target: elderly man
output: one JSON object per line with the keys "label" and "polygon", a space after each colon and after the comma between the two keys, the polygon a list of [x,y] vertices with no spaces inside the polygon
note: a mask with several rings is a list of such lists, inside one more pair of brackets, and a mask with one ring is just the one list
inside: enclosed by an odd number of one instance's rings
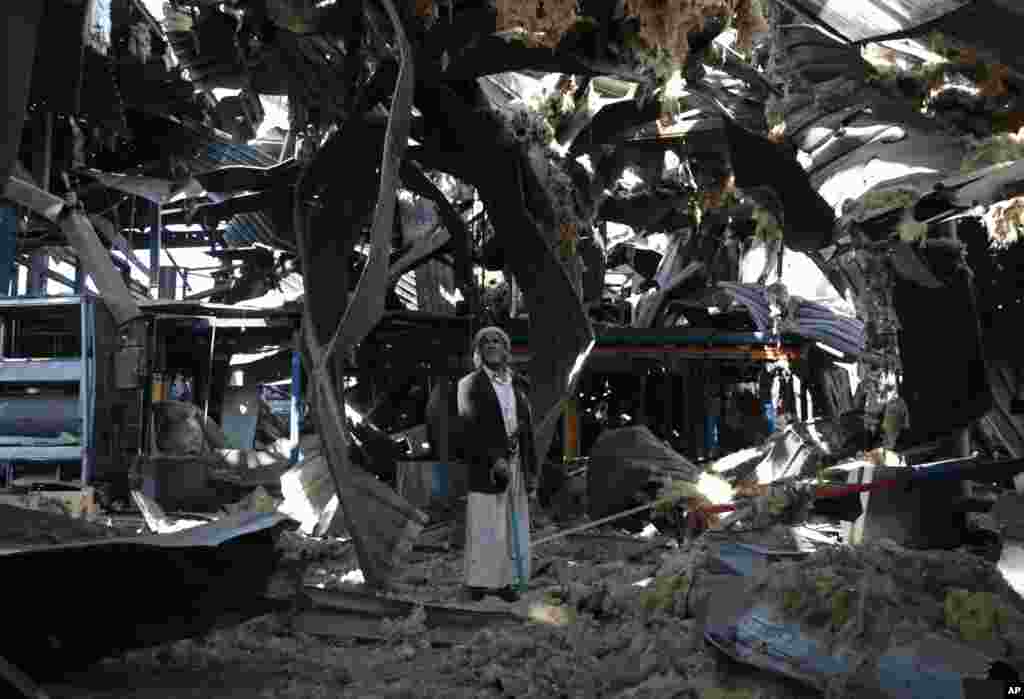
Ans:
{"label": "elderly man", "polygon": [[510,342],[508,335],[498,327],[487,327],[477,332],[473,345],[475,370],[458,382],[457,401],[462,430],[462,448],[469,467],[465,562],[465,582],[469,599],[480,600],[486,594],[494,594],[509,602],[515,601],[528,580],[530,571],[528,495],[536,486],[536,459],[530,404],[509,366]]}

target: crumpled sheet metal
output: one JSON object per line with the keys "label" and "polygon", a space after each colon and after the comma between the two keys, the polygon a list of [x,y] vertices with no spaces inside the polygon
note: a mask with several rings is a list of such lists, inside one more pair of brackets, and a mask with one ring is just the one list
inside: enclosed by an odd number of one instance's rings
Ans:
{"label": "crumpled sheet metal", "polygon": [[[840,351],[846,355],[857,356],[866,349],[866,336],[864,324],[860,319],[842,316],[822,304],[794,297],[790,307],[791,317],[786,329],[793,333],[821,343]],[[770,333],[774,330],[768,296],[764,287],[754,284],[737,284],[720,281],[719,286],[732,297],[748,309],[760,332]]]}
{"label": "crumpled sheet metal", "polygon": [[[395,193],[399,182],[398,177],[411,126],[411,112],[415,81],[411,49],[402,32],[398,30],[397,35],[402,55],[384,146],[377,200],[370,237],[371,247],[368,259],[342,321],[338,341],[342,348],[349,348],[361,343],[383,316],[388,279],[388,270],[396,202]],[[390,3],[384,2],[385,7],[397,27],[397,15]]]}
{"label": "crumpled sheet metal", "polygon": [[180,181],[173,181],[150,177],[106,173],[96,170],[89,170],[84,173],[106,187],[129,194],[135,195],[159,205],[178,199],[191,196],[199,196],[204,190],[203,186],[193,178]]}
{"label": "crumpled sheet metal", "polygon": [[0,556],[14,556],[18,554],[33,552],[50,553],[70,549],[101,547],[116,544],[124,544],[170,548],[215,547],[237,538],[261,531],[270,529],[290,520],[285,515],[274,513],[245,512],[237,515],[223,517],[213,522],[185,531],[168,535],[113,538],[104,540],[39,547],[25,547],[13,549],[0,549]]}
{"label": "crumpled sheet metal", "polygon": [[191,637],[223,624],[232,624],[285,606],[267,600],[268,586],[280,569],[278,539],[288,520],[280,514],[244,513],[175,534],[101,540],[57,546],[27,547],[4,552],[2,559],[9,576],[4,589],[19,605],[32,609],[32,623],[20,625],[17,634],[6,634],[0,641],[0,655],[37,679],[62,676],[68,670],[82,668],[101,658],[128,650]]}
{"label": "crumpled sheet metal", "polygon": [[265,167],[260,167],[245,165],[229,165],[194,175],[195,180],[208,192],[223,194],[230,194],[241,191],[259,191],[288,184],[294,179],[296,164],[294,160],[289,160],[282,163]]}
{"label": "crumpled sheet metal", "polygon": [[[824,692],[836,678],[857,673],[856,659],[830,652],[825,643],[805,633],[797,622],[782,621],[782,612],[774,604],[746,600],[741,591],[723,588],[712,599],[705,631],[707,641],[737,661],[792,678]],[[985,677],[991,659],[959,643],[933,634],[903,647],[891,649],[878,660],[876,668],[870,674],[860,673],[857,678],[862,685],[875,686],[872,695],[900,699],[908,697],[929,697],[935,699],[963,699],[962,684],[965,677]]]}
{"label": "crumpled sheet metal", "polygon": [[805,0],[800,3],[801,11],[825,28],[850,42],[867,41],[889,35],[906,32],[938,19],[962,6],[970,4],[968,0],[862,0],[846,0],[840,3],[823,0]]}
{"label": "crumpled sheet metal", "polygon": [[[323,346],[314,327],[310,301],[328,298],[329,285],[321,285],[317,296],[310,284],[303,319],[304,340],[308,355],[307,371],[313,378],[313,393],[328,464],[346,528],[352,537],[359,561],[369,584],[379,587],[387,583],[396,561],[419,533],[427,518],[375,477],[354,466],[348,459],[348,440],[342,400],[325,369],[336,344],[339,357],[361,343],[383,316],[388,278],[388,265],[399,169],[408,140],[414,83],[412,49],[404,32],[398,12],[391,0],[383,0],[383,5],[394,28],[401,59],[385,136],[370,237],[370,254],[354,293],[327,346]],[[300,245],[304,267],[308,270],[317,251],[309,249],[310,241]],[[303,236],[303,209],[296,205],[296,237]]]}

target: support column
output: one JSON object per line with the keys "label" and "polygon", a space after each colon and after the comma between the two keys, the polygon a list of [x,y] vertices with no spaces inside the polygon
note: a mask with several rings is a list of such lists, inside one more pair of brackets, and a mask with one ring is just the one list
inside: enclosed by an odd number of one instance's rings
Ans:
{"label": "support column", "polygon": [[27,285],[26,291],[28,296],[46,296],[47,274],[49,270],[49,257],[44,251],[33,251],[30,256]]}
{"label": "support column", "polygon": [[297,338],[292,352],[291,361],[292,376],[291,381],[291,394],[289,439],[291,446],[290,460],[293,465],[302,457],[299,449],[301,425],[302,391],[302,373],[301,348]]}
{"label": "support column", "polygon": [[157,205],[154,217],[153,225],[151,228],[149,240],[150,264],[150,289],[151,295],[155,298],[159,298],[159,283],[161,251],[162,217],[162,212],[161,207]]}
{"label": "support column", "polygon": [[[953,436],[953,456],[964,458],[971,456],[971,450],[970,427],[968,426],[956,431]],[[961,487],[963,496],[968,498],[973,497],[974,491],[973,482],[968,480],[962,480]]]}
{"label": "support column", "polygon": [[[52,172],[52,159],[54,118],[52,112],[47,111],[39,115],[35,123],[36,136],[33,140],[35,151],[32,158],[32,164],[33,176],[44,191],[49,191]],[[44,249],[31,252],[27,291],[28,296],[46,296],[50,258]]]}
{"label": "support column", "polygon": [[567,463],[570,461],[579,457],[579,425],[578,402],[576,397],[572,396],[566,401],[565,408],[563,415],[563,461]]}
{"label": "support column", "polygon": [[437,413],[440,428],[435,437],[437,441],[436,451],[439,462],[449,464],[452,454],[450,435],[452,406],[449,399],[452,391],[452,378],[447,375],[442,375],[436,380],[439,387]]}
{"label": "support column", "polygon": [[172,266],[164,266],[159,268],[158,289],[158,298],[162,299],[173,300],[177,298],[177,278],[178,276],[176,268]]}
{"label": "support column", "polygon": [[0,295],[6,295],[17,296],[17,288],[18,270],[16,260],[18,213],[15,207],[7,205],[0,205]]}

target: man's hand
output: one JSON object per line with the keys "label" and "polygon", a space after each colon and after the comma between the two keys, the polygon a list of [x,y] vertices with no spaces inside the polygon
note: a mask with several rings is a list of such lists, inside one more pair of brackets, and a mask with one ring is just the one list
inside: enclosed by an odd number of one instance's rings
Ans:
{"label": "man's hand", "polygon": [[502,489],[506,488],[509,482],[511,473],[508,461],[504,458],[498,458],[495,462],[491,470],[491,474],[492,480],[496,486]]}
{"label": "man's hand", "polygon": [[538,489],[538,479],[536,475],[530,474],[526,479],[526,487],[527,493],[532,495],[536,493]]}

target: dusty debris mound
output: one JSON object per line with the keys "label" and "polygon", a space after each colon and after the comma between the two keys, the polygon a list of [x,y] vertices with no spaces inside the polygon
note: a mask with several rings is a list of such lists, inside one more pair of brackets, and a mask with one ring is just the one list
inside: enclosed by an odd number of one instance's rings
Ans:
{"label": "dusty debris mound", "polygon": [[516,631],[482,630],[468,644],[456,647],[440,669],[451,676],[455,684],[476,691],[472,696],[540,697],[561,696],[600,697],[617,696],[628,688],[674,688],[681,691],[688,686],[683,674],[692,674],[695,658],[689,654],[693,649],[685,639],[680,640],[678,630],[661,632],[648,629],[639,623],[616,626],[601,625],[586,617],[579,617],[565,627],[529,627]]}
{"label": "dusty debris mound", "polygon": [[954,551],[912,551],[885,540],[861,549],[843,548],[821,550],[803,561],[776,563],[752,583],[753,597],[772,602],[785,618],[798,621],[805,633],[824,641],[835,652],[851,653],[869,659],[933,633],[963,644],[994,659],[1004,658],[1017,667],[1024,667],[1024,602],[1009,586],[994,565],[973,555]]}
{"label": "dusty debris mound", "polygon": [[43,546],[104,539],[116,536],[117,531],[109,527],[79,519],[73,519],[64,515],[32,510],[8,505],[0,505],[0,548],[16,548],[26,546]]}

